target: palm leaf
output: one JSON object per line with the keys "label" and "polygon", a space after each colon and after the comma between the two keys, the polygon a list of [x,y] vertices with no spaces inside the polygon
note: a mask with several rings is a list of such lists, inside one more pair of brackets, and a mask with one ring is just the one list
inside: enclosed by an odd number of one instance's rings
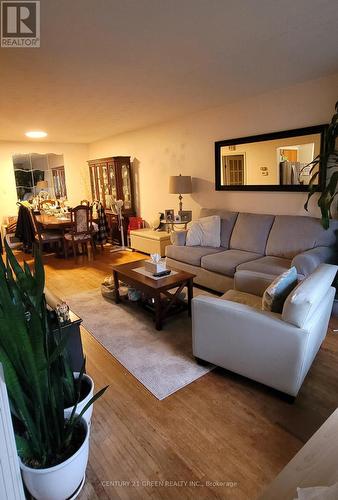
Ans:
{"label": "palm leaf", "polygon": [[306,202],[305,201],[304,208],[307,212],[308,210],[308,204],[311,197],[317,190],[317,185],[315,182],[318,177],[319,173],[319,171],[316,171],[311,178],[309,184],[309,191]]}
{"label": "palm leaf", "polygon": [[[310,172],[312,173],[315,166],[319,163],[324,174],[323,176],[324,180],[328,171],[333,168],[337,168],[338,162],[338,152],[336,148],[336,144],[338,135],[338,100],[335,105],[335,112],[332,117],[331,121],[325,132],[324,138],[323,151],[310,163],[306,166],[311,166]],[[322,224],[325,229],[329,229],[331,214],[331,206],[337,194],[337,185],[338,181],[337,176],[337,172],[334,172],[327,184],[323,189],[318,201],[318,205],[321,212]],[[305,210],[308,210],[308,204],[310,199],[317,190],[310,181],[307,199],[304,206]]]}

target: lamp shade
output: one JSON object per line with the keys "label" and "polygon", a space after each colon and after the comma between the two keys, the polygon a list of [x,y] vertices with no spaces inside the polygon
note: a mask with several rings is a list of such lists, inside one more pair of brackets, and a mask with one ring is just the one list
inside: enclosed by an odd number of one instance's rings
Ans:
{"label": "lamp shade", "polygon": [[47,189],[48,187],[48,181],[44,180],[40,181],[38,181],[36,185],[36,188],[40,190]]}
{"label": "lamp shade", "polygon": [[192,193],[192,187],[191,176],[184,176],[181,175],[177,176],[170,176],[169,181],[169,193],[172,194],[185,194]]}

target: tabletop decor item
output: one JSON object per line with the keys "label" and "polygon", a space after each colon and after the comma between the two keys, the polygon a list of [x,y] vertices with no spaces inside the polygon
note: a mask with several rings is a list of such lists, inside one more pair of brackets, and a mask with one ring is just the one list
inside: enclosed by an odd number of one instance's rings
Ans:
{"label": "tabletop decor item", "polygon": [[70,321],[69,308],[69,307],[65,301],[63,301],[59,304],[57,304],[56,309],[56,311],[55,309],[60,324],[62,324],[66,323]]}
{"label": "tabletop decor item", "polygon": [[165,212],[164,216],[165,220],[165,221],[169,222],[173,222],[174,220],[174,210],[172,209],[166,209]]}
{"label": "tabletop decor item", "polygon": [[170,176],[169,181],[169,193],[172,194],[179,194],[179,210],[182,211],[183,209],[182,198],[183,200],[182,194],[188,194],[192,193],[192,185],[191,176],[182,176],[181,174],[177,176]]}
{"label": "tabletop decor item", "polygon": [[153,274],[161,272],[166,270],[166,268],[165,261],[161,259],[161,255],[157,253],[155,253],[150,255],[150,260],[148,260],[144,261],[144,266],[146,270],[147,271]]}
{"label": "tabletop decor item", "polygon": [[180,210],[179,213],[181,221],[187,223],[192,221],[192,211],[190,210]]}
{"label": "tabletop decor item", "polygon": [[161,212],[159,212],[157,217],[155,218],[151,224],[152,229],[158,231],[162,230],[164,225],[162,221],[163,217],[164,219],[164,214]]}

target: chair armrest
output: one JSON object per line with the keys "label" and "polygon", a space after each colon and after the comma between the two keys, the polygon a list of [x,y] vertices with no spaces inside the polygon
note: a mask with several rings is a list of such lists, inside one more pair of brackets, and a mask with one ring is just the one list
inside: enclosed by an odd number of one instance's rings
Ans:
{"label": "chair armrest", "polygon": [[173,230],[172,232],[171,230],[170,239],[172,244],[178,246],[185,246],[186,242],[186,237],[188,230]]}
{"label": "chair armrest", "polygon": [[[196,318],[201,319],[210,315],[209,320],[204,319],[203,322],[210,327],[215,320],[224,328],[228,328],[234,322],[234,327],[239,335],[241,330],[250,329],[253,337],[256,335],[252,333],[253,328],[261,330],[267,327],[266,335],[270,338],[285,334],[291,333],[300,337],[307,335],[307,331],[302,329],[282,320],[280,314],[264,311],[248,305],[216,297],[197,296],[192,300],[192,306],[194,327],[199,325],[195,323]],[[226,317],[226,323],[223,321]]]}
{"label": "chair armrest", "polygon": [[321,263],[333,263],[337,258],[337,251],[335,247],[327,247],[321,246],[308,250],[297,255],[293,259],[291,265],[296,267],[298,274],[302,275],[307,276],[313,272]]}

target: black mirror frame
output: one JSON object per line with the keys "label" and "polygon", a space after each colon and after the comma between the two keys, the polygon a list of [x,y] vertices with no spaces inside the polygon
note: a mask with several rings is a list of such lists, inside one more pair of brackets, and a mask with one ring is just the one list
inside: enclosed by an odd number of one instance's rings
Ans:
{"label": "black mirror frame", "polygon": [[[220,141],[215,141],[215,187],[216,191],[276,191],[299,192],[304,192],[308,191],[308,185],[239,185],[225,186],[221,184],[221,163],[220,158],[221,148],[224,146],[228,146],[247,143],[260,142],[291,137],[321,133],[320,154],[322,154],[324,146],[325,135],[328,125],[324,123],[323,125],[319,125],[302,128],[244,137]],[[320,191],[325,184],[326,175],[319,164],[319,178],[317,191]]]}

